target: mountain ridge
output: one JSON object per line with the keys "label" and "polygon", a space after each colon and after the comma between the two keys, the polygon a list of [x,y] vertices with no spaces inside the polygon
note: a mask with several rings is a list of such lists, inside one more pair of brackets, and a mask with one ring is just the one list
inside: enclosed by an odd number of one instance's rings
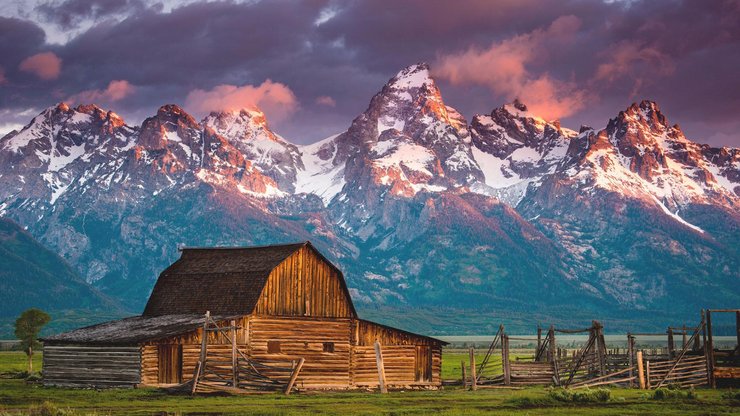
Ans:
{"label": "mountain ridge", "polygon": [[[600,130],[582,128],[579,133],[538,117],[518,100],[467,120],[446,104],[425,63],[400,70],[370,101],[368,108],[354,119],[347,130],[311,145],[295,145],[271,131],[265,114],[257,109],[209,113],[199,122],[177,105],[165,105],[139,126],[129,126],[114,113],[91,105],[71,108],[63,103],[45,110],[20,131],[0,137],[0,213],[29,226],[31,232],[81,270],[86,280],[135,308],[142,303],[158,271],[175,258],[177,244],[199,245],[269,243],[311,239],[345,270],[354,296],[362,304],[413,307],[484,309],[494,303],[530,304],[542,311],[559,309],[562,299],[577,299],[586,312],[615,314],[627,308],[658,309],[678,299],[696,306],[718,292],[717,302],[738,302],[739,235],[740,219],[740,150],[696,144],[685,137],[678,126],[670,126],[655,102],[645,101],[628,106]],[[668,262],[687,261],[683,270]]]}

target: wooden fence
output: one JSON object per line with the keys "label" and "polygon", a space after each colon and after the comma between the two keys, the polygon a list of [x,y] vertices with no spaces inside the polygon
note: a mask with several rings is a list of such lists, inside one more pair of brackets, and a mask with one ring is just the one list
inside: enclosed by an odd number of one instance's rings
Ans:
{"label": "wooden fence", "polygon": [[[708,384],[711,379],[709,372],[709,360],[699,341],[707,329],[703,318],[697,327],[669,327],[667,333],[668,344],[666,348],[637,349],[636,337],[647,334],[627,334],[627,348],[607,349],[602,325],[595,320],[589,328],[572,330],[558,329],[551,326],[545,335],[538,327],[537,346],[531,354],[519,354],[512,356],[510,341],[527,340],[509,336],[501,325],[480,364],[476,366],[474,350],[470,350],[470,364],[467,374],[463,363],[463,384],[475,389],[489,387],[493,388],[538,385],[547,385],[576,388],[610,385],[629,387],[654,388],[670,385],[690,387]],[[588,333],[588,340],[580,349],[570,352],[557,346],[557,333],[573,334]],[[675,348],[676,335],[680,336],[681,348]]]}

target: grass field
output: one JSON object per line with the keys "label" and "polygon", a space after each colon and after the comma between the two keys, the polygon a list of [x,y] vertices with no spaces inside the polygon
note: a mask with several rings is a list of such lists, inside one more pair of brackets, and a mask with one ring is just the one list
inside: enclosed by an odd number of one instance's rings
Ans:
{"label": "grass field", "polygon": [[[474,392],[456,388],[437,391],[394,392],[383,396],[374,392],[356,393],[305,393],[288,396],[277,394],[231,397],[196,397],[168,395],[156,389],[130,389],[86,390],[43,387],[36,384],[27,384],[24,380],[7,378],[12,373],[25,370],[26,358],[21,352],[0,352],[0,415],[12,414],[60,415],[94,414],[98,415],[115,414],[150,415],[229,414],[290,415],[316,414],[397,415],[476,415],[480,414],[517,415],[719,415],[740,414],[740,400],[730,398],[727,391],[703,389],[697,390],[695,398],[654,400],[649,393],[640,390],[612,389],[610,400],[602,403],[575,403],[558,401],[547,388],[531,388],[520,390],[481,390]],[[443,358],[445,377],[453,378],[459,374],[460,361],[466,358],[465,354],[446,354]]]}

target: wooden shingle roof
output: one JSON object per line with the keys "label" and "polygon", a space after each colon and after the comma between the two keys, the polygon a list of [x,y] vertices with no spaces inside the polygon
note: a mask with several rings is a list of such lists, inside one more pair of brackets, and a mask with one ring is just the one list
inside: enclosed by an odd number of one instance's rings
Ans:
{"label": "wooden shingle roof", "polygon": [[[182,250],[182,257],[161,273],[143,313],[144,316],[155,316],[171,314],[201,314],[209,311],[215,315],[251,314],[257,303],[272,270],[303,246],[314,247],[308,242],[291,244],[250,247],[218,248],[186,248]],[[346,283],[342,282],[345,290],[349,299]]]}
{"label": "wooden shingle roof", "polygon": [[[182,314],[180,315],[168,315],[152,317],[136,316],[102,323],[77,329],[60,334],[45,337],[40,340],[47,344],[79,344],[102,345],[135,345],[144,341],[150,341],[178,335],[201,328],[204,323],[204,314]],[[227,321],[238,317],[233,316],[211,316],[216,321]]]}

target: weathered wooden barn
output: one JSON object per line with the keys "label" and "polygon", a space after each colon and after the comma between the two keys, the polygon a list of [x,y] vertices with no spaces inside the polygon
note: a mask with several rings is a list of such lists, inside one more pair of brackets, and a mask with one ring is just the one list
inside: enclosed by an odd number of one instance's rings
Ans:
{"label": "weathered wooden barn", "polygon": [[[324,257],[310,242],[295,244],[240,248],[185,248],[178,260],[161,273],[142,315],[83,328],[44,338],[43,375],[46,384],[82,386],[163,386],[179,384],[193,378],[202,348],[204,332],[209,353],[231,352],[233,347],[242,356],[264,361],[305,359],[295,386],[305,389],[351,389],[379,386],[379,376],[374,345],[376,341],[381,345],[387,385],[391,387],[440,387],[441,355],[442,341],[359,319],[341,271]],[[204,315],[208,310],[218,326],[232,326],[233,340],[219,332],[208,332],[204,326]]]}

